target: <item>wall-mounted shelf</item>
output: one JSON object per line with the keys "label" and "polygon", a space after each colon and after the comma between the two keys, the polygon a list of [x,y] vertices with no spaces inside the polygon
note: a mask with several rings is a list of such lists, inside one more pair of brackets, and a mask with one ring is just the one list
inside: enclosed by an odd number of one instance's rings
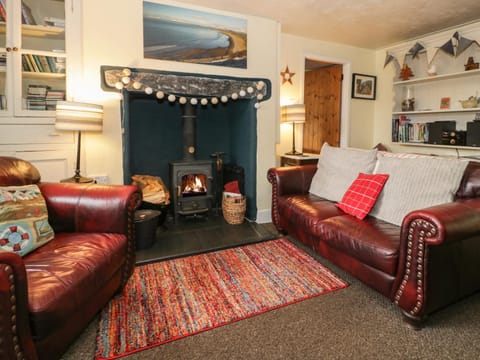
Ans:
{"label": "wall-mounted shelf", "polygon": [[447,74],[443,74],[432,76],[415,78],[410,80],[393,82],[395,83],[392,84],[396,86],[401,85],[412,85],[422,83],[431,82],[435,82],[441,80],[453,79],[472,76],[476,75],[480,75],[480,69],[472,70]]}
{"label": "wall-mounted shelf", "polygon": [[396,115],[414,115],[429,114],[433,114],[454,113],[463,113],[476,112],[480,112],[480,108],[478,107],[476,108],[468,108],[448,109],[426,110],[410,111],[406,111],[394,112],[391,114]]}
{"label": "wall-mounted shelf", "polygon": [[[24,36],[37,37],[63,37],[65,32],[64,28],[50,26],[40,25],[34,25],[22,24],[22,33]],[[0,22],[0,33],[6,33],[6,22]]]}
{"label": "wall-mounted shelf", "polygon": [[480,151],[480,147],[465,146],[445,145],[431,144],[415,142],[405,142],[407,143],[401,142],[394,142],[394,144],[404,146],[426,147],[436,148],[455,149],[467,149]]}

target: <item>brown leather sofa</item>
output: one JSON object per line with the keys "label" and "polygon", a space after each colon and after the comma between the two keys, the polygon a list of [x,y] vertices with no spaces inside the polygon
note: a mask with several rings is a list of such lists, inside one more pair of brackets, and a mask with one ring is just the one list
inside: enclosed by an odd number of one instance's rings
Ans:
{"label": "brown leather sofa", "polygon": [[316,165],[274,168],[269,169],[267,177],[272,186],[272,220],[278,230],[293,237],[336,265],[350,273],[364,283],[387,297],[399,306],[409,324],[416,328],[421,328],[427,315],[475,292],[480,288],[480,162],[470,162],[465,171],[454,202],[410,212],[404,219],[401,227],[369,216],[362,220],[346,214],[331,202],[309,193],[310,183],[317,169]]}
{"label": "brown leather sofa", "polygon": [[53,240],[23,257],[11,252],[0,252],[0,359],[58,359],[95,316],[115,294],[121,291],[133,271],[135,265],[134,212],[141,202],[141,193],[137,186],[54,183],[41,183],[38,170],[28,162],[9,157],[0,157],[0,186],[15,186],[31,184],[38,184],[47,205],[49,221],[55,232]]}

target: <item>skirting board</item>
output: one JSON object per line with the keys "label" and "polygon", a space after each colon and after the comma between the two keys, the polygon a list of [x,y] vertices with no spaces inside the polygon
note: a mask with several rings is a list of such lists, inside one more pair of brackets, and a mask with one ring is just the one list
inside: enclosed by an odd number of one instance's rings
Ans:
{"label": "skirting board", "polygon": [[265,209],[263,210],[258,210],[257,213],[257,217],[256,222],[260,224],[265,223],[270,223],[272,222],[271,213],[271,209]]}

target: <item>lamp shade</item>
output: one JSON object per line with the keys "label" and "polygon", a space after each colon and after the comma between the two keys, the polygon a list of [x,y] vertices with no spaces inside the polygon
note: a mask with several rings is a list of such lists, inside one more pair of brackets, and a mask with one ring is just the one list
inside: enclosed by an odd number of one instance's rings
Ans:
{"label": "lamp shade", "polygon": [[57,130],[78,131],[82,131],[97,132],[102,131],[103,117],[103,106],[87,103],[63,101],[58,101],[56,107],[56,116],[55,127]]}
{"label": "lamp shade", "polygon": [[304,104],[295,104],[291,105],[281,106],[281,122],[284,123],[304,123],[305,121],[305,108]]}

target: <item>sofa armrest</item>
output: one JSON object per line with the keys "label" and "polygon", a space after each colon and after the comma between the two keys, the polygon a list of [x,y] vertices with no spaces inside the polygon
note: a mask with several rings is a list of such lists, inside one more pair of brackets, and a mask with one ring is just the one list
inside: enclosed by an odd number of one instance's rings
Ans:
{"label": "sofa armrest", "polygon": [[280,225],[280,216],[278,210],[278,197],[293,194],[307,194],[309,190],[312,179],[317,169],[316,163],[303,166],[292,166],[286,167],[270,168],[267,173],[267,179],[272,185],[272,197],[271,214],[273,223],[279,231],[284,232]]}
{"label": "sofa armrest", "polygon": [[281,196],[289,194],[307,194],[309,190],[312,179],[317,169],[317,165],[313,164],[301,166],[294,166],[271,168],[268,170],[267,177],[268,181],[272,184],[273,189],[277,196]]}
{"label": "sofa armrest", "polygon": [[142,193],[139,187],[135,185],[111,185],[89,184],[59,183],[40,183],[39,186],[46,201],[48,211],[49,221],[55,232],[80,232],[111,233],[125,234],[127,241],[127,247],[126,260],[122,272],[122,278],[121,289],[125,284],[132,273],[135,265],[135,210],[141,205]]}
{"label": "sofa armrest", "polygon": [[133,185],[111,185],[89,184],[57,183],[40,183],[39,187],[46,201],[50,223],[56,232],[91,232],[120,233],[127,234],[130,216],[140,204],[142,196],[138,187]]}
{"label": "sofa armrest", "polygon": [[0,316],[1,320],[0,333],[0,358],[5,359],[37,359],[37,353],[31,335],[29,323],[29,314],[27,290],[26,270],[22,259],[18,254],[7,252],[0,252]]}
{"label": "sofa armrest", "polygon": [[474,257],[480,253],[480,198],[476,199],[462,200],[411,212],[404,219],[402,224],[398,274],[393,289],[393,298],[395,303],[401,307],[404,314],[414,322],[420,320],[429,313],[459,299],[480,288],[480,268],[476,264],[480,259]]}

